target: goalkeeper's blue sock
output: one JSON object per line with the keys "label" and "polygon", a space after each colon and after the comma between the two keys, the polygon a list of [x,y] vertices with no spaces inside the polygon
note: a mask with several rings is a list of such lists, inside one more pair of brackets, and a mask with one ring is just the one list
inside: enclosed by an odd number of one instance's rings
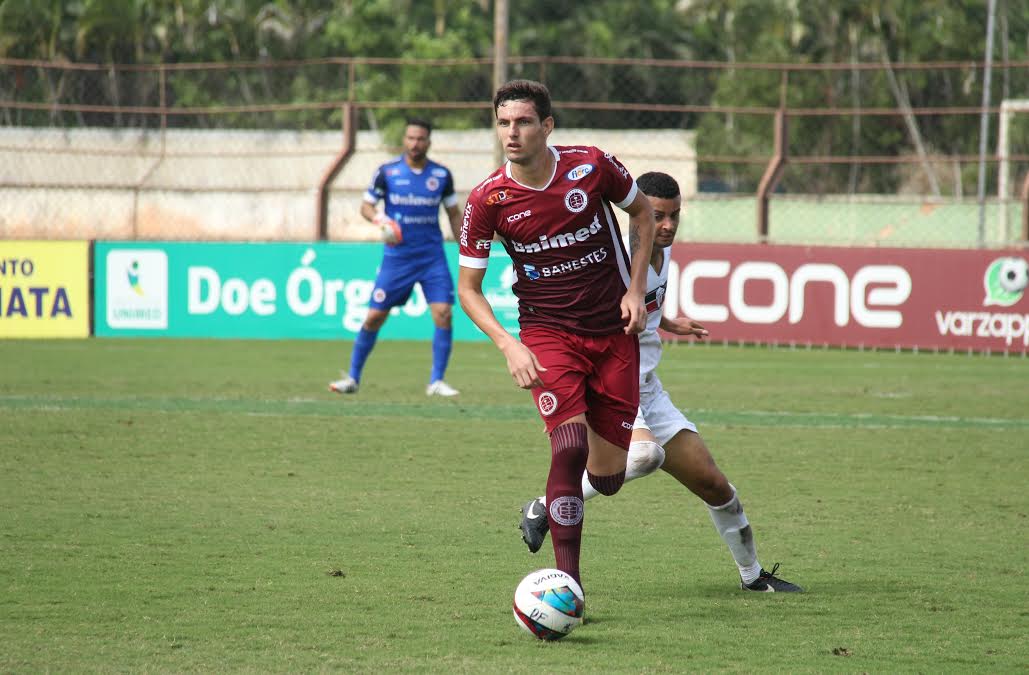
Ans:
{"label": "goalkeeper's blue sock", "polygon": [[373,349],[377,339],[378,331],[368,331],[362,327],[359,331],[355,339],[351,360],[349,375],[356,381],[360,381],[361,375],[367,359]]}
{"label": "goalkeeper's blue sock", "polygon": [[452,329],[443,329],[436,327],[434,333],[432,343],[432,349],[433,359],[430,383],[443,379],[448,363],[452,348]]}

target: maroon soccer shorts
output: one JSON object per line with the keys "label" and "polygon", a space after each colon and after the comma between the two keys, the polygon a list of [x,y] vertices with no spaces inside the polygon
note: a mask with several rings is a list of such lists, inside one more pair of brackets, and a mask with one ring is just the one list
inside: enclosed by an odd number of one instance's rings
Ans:
{"label": "maroon soccer shorts", "polygon": [[613,444],[628,449],[639,402],[639,348],[637,336],[622,333],[600,336],[582,336],[546,327],[532,326],[521,330],[520,339],[536,356],[547,371],[539,374],[544,386],[532,390],[537,407],[549,433],[564,421],[585,412],[587,424],[599,435]]}

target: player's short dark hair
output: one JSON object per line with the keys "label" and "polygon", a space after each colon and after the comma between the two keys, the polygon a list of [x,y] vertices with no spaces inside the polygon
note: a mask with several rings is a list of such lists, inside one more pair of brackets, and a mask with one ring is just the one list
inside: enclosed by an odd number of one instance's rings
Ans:
{"label": "player's short dark hair", "polygon": [[495,114],[500,105],[508,101],[531,101],[541,121],[553,116],[550,92],[544,84],[531,80],[519,79],[507,82],[497,90],[493,100],[493,106]]}
{"label": "player's short dark hair", "polygon": [[636,177],[637,188],[647,196],[662,199],[673,199],[680,195],[680,189],[678,183],[670,175],[660,172],[648,172]]}
{"label": "player's short dark hair", "polygon": [[428,120],[424,118],[414,117],[409,117],[406,121],[406,126],[416,126],[424,128],[430,136],[432,132],[432,123]]}

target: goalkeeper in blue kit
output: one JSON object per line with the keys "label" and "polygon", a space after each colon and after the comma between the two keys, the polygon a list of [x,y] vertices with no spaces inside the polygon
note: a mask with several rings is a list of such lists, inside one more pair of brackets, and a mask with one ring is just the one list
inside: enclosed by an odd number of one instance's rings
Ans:
{"label": "goalkeeper in blue kit", "polygon": [[[381,266],[376,278],[367,315],[355,339],[349,368],[340,379],[329,383],[329,390],[342,394],[354,394],[358,391],[364,367],[391,309],[407,302],[416,284],[420,286],[431,313],[435,328],[432,341],[432,365],[425,394],[449,397],[460,393],[445,382],[444,375],[452,349],[452,308],[454,301],[454,285],[445,257],[439,219],[440,204],[445,208],[455,240],[459,235],[461,215],[450,169],[427,158],[432,128],[430,121],[410,118],[406,126],[403,141],[404,153],[398,158],[379,167],[364,197],[361,207],[361,216],[379,226],[385,246]],[[383,211],[376,210],[380,200],[383,204]]]}

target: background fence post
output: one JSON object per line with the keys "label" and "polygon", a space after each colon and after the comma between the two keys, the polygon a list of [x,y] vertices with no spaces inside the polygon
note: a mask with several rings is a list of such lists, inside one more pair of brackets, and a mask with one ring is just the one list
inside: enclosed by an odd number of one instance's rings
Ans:
{"label": "background fence post", "polygon": [[[1022,209],[1022,223],[1021,240],[1023,244],[1029,243],[1029,171],[1027,171],[1022,187],[1021,193]],[[1006,208],[1006,205],[1001,205]]]}
{"label": "background fence post", "polygon": [[778,183],[786,163],[788,142],[786,119],[786,111],[781,107],[775,114],[774,123],[774,145],[773,154],[760,181],[757,193],[757,234],[759,243],[767,243],[769,232],[769,196]]}
{"label": "background fence post", "polygon": [[332,183],[353,154],[356,148],[356,107],[348,102],[342,105],[342,118],[343,144],[339,152],[323,176],[318,187],[316,214],[316,239],[323,241],[328,240],[328,208],[329,190]]}
{"label": "background fence post", "polygon": [[160,117],[160,128],[159,132],[160,144],[160,149],[157,157],[142,174],[133,187],[132,224],[133,239],[138,239],[140,226],[139,219],[139,205],[140,195],[146,184],[166,158],[167,128],[167,87],[166,64],[160,64],[158,71],[158,78],[159,84],[158,88]]}

